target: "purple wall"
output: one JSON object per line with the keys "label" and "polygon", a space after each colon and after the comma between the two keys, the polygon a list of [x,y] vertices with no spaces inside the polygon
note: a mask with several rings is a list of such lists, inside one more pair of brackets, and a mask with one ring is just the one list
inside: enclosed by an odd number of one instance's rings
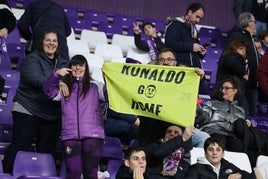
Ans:
{"label": "purple wall", "polygon": [[[80,8],[85,8],[107,12],[123,14],[139,17],[157,18],[158,19],[165,20],[168,16],[172,17],[184,15],[189,4],[196,1],[190,0],[130,0],[53,0],[61,4]],[[200,24],[205,25],[209,25],[227,29],[231,28],[236,22],[232,10],[233,0],[199,0],[198,2],[202,3],[205,8],[205,16],[203,20],[201,20]]]}

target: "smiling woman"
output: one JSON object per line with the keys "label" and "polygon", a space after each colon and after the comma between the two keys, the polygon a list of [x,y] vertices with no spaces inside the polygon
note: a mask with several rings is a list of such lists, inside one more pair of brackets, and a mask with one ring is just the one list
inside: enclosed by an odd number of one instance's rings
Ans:
{"label": "smiling woman", "polygon": [[26,57],[22,64],[20,76],[21,76],[20,82],[13,100],[12,115],[13,113],[13,139],[7,150],[3,164],[4,164],[4,169],[6,173],[12,173],[13,164],[17,151],[22,150],[27,150],[30,148],[31,144],[35,142],[37,151],[43,153],[51,153],[53,152],[59,137],[60,131],[60,124],[61,118],[60,103],[49,99],[42,91],[42,85],[53,71],[57,68],[61,68],[67,65],[66,60],[59,58],[57,54],[58,45],[58,36],[55,30],[48,28],[43,31],[40,40],[40,48],[26,56]]}

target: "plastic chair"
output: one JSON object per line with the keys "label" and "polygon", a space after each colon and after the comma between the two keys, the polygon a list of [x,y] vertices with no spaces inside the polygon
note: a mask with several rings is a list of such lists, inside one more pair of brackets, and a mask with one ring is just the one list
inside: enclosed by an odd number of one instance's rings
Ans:
{"label": "plastic chair", "polygon": [[98,43],[108,44],[108,40],[106,35],[105,32],[95,31],[91,30],[83,29],[81,33],[81,38],[79,39],[86,41],[88,44],[90,51],[90,52],[94,52],[96,47]]}
{"label": "plastic chair", "polygon": [[110,175],[111,176],[107,178],[110,179],[115,179],[117,173],[119,168],[120,168],[121,164],[122,166],[124,162],[122,161],[124,160],[109,160],[107,166],[107,170]]}
{"label": "plastic chair", "polygon": [[252,126],[264,132],[268,133],[268,119],[267,117],[257,116],[258,117],[249,116],[250,121],[251,119],[252,125]]}
{"label": "plastic chair", "polygon": [[116,34],[123,34],[123,30],[121,26],[117,24],[104,23],[100,23],[102,24],[99,24],[98,29],[98,31],[102,31],[106,33],[108,40],[112,40],[113,35]]}
{"label": "plastic chair", "polygon": [[39,153],[24,151],[18,151],[14,162],[13,171],[13,176],[20,179],[25,178],[38,178],[40,179],[53,178],[57,179],[62,177],[58,177],[56,173],[56,168],[54,159],[52,155],[50,154],[43,153]]}
{"label": "plastic chair", "polygon": [[69,50],[69,56],[72,57],[77,54],[81,54],[90,53],[89,51],[89,47],[87,42],[82,40],[75,40],[67,39],[67,43]]}
{"label": "plastic chair", "polygon": [[149,64],[147,63],[151,62],[151,58],[148,52],[144,52],[139,50],[135,47],[131,47],[130,49],[129,47],[127,54],[127,58],[131,58],[136,60],[142,63],[143,64]]}
{"label": "plastic chair", "polygon": [[25,9],[21,9],[15,7],[11,8],[11,9],[17,21],[18,20],[19,20],[25,11]]}
{"label": "plastic chair", "polygon": [[[250,173],[252,172],[251,164],[250,163],[249,159],[246,153],[238,152],[225,151],[224,159],[232,163],[239,168],[244,170]],[[193,148],[190,152],[190,157],[191,155],[190,161],[191,165],[196,163],[198,158],[200,157],[204,157],[204,149],[202,148],[193,147]]]}
{"label": "plastic chair", "polygon": [[70,17],[68,18],[70,25],[74,30],[75,35],[78,39],[81,38],[81,34],[83,29],[92,29],[91,23],[88,22],[83,19],[73,18],[74,17]]}
{"label": "plastic chair", "polygon": [[112,44],[119,45],[121,48],[124,56],[126,56],[128,51],[130,48],[134,48],[136,47],[134,41],[134,36],[128,36],[120,34],[114,34],[112,38]]}
{"label": "plastic chair", "polygon": [[96,45],[95,52],[96,55],[99,55],[103,57],[104,61],[111,61],[113,57],[118,58],[123,58],[123,54],[122,50],[119,45],[111,44],[104,44],[100,43]]}
{"label": "plastic chair", "polygon": [[257,179],[267,179],[268,175],[268,156],[267,156],[262,155],[258,156],[256,164],[256,167],[253,168],[254,171]]}

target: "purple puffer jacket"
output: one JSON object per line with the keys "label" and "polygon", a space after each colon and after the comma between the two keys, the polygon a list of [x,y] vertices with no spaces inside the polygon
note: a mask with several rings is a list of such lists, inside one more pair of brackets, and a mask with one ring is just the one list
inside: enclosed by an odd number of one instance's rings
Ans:
{"label": "purple puffer jacket", "polygon": [[73,85],[73,90],[68,99],[64,98],[59,98],[59,91],[58,86],[60,78],[53,73],[50,76],[44,84],[43,89],[44,93],[51,99],[57,100],[61,99],[62,117],[62,140],[78,139],[78,140],[86,138],[99,138],[104,139],[104,128],[103,124],[104,120],[100,105],[102,99],[104,102],[107,97],[105,85],[99,82],[92,82],[90,88],[85,97],[81,96],[82,86],[82,79],[78,79]]}

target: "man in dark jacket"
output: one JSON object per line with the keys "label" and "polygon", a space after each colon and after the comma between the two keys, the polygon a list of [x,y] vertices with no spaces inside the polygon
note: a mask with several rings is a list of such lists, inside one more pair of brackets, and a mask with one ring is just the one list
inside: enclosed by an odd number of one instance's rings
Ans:
{"label": "man in dark jacket", "polygon": [[190,126],[185,128],[184,131],[181,127],[174,125],[170,124],[170,126],[166,130],[164,137],[155,142],[153,142],[145,146],[144,149],[146,155],[147,165],[146,171],[148,179],[176,179],[183,178],[189,167],[189,163],[184,158],[185,154],[189,152],[192,148],[192,142],[191,138],[194,132],[194,128]]}
{"label": "man in dark jacket", "polygon": [[[71,33],[71,28],[68,20],[63,8],[58,4],[49,0],[35,0],[30,3],[25,10],[24,14],[21,17],[18,23],[18,28],[23,38],[29,40],[33,34],[34,43],[33,44],[33,50],[38,48],[40,36],[40,32],[44,29],[48,27],[52,27],[56,30],[59,35],[59,41],[61,45],[59,48],[58,53],[60,57],[68,61],[69,61],[69,56],[66,37],[68,37]],[[38,20],[42,15],[44,11],[46,11],[36,29],[35,30],[35,26]]]}
{"label": "man in dark jacket", "polygon": [[235,40],[240,40],[246,42],[248,46],[247,45],[246,57],[248,61],[249,74],[249,78],[246,85],[246,98],[248,103],[249,109],[247,110],[246,108],[246,111],[250,111],[248,115],[252,116],[256,116],[257,114],[258,91],[258,84],[256,78],[256,70],[259,63],[259,58],[257,50],[254,43],[253,36],[256,32],[256,25],[254,16],[250,13],[248,12],[244,12],[239,15],[238,20],[238,25],[236,25],[229,31],[226,43],[224,50],[228,47],[231,42]]}
{"label": "man in dark jacket", "polygon": [[205,157],[198,158],[198,163],[192,165],[188,171],[187,174],[184,179],[219,179],[217,178],[224,179],[231,178],[242,179],[240,178],[247,179],[254,178],[254,176],[245,171],[240,169],[233,164],[229,162],[223,158],[224,154],[225,147],[221,140],[215,138],[209,137],[205,142],[204,148],[205,152]]}
{"label": "man in dark jacket", "polygon": [[186,15],[177,18],[170,23],[167,28],[165,34],[165,43],[166,47],[173,49],[176,53],[176,58],[178,62],[177,64],[184,65],[191,67],[197,67],[202,68],[201,60],[204,56],[206,52],[206,48],[200,44],[197,35],[197,29],[195,25],[203,18],[204,14],[204,7],[199,3],[193,3],[188,7]]}

